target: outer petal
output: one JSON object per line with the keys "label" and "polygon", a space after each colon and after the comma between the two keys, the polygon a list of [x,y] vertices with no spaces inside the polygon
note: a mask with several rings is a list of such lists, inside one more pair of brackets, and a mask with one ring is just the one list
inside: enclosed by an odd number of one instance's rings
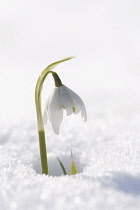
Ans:
{"label": "outer petal", "polygon": [[48,120],[48,109],[49,103],[51,96],[52,95],[50,95],[47,100],[46,102],[44,111],[43,116],[43,120],[44,124],[46,124]]}
{"label": "outer petal", "polygon": [[75,92],[68,88],[69,87],[64,86],[67,90],[69,95],[70,95],[72,102],[73,106],[75,109],[75,114],[79,113],[81,110],[81,115],[84,119],[84,121],[87,121],[87,115],[85,106],[82,100]]}
{"label": "outer petal", "polygon": [[87,114],[86,109],[84,103],[82,107],[81,105],[81,115],[85,122],[87,121]]}
{"label": "outer petal", "polygon": [[43,115],[43,123],[46,124],[48,120],[47,108],[46,107],[48,106],[45,106],[45,109]]}
{"label": "outer petal", "polygon": [[68,95],[68,91],[64,85],[60,86],[60,90],[59,88],[60,94],[60,101],[63,108],[66,109],[67,115],[71,115],[73,112],[72,106],[73,108],[73,106],[71,98],[69,94]]}
{"label": "outer petal", "polygon": [[59,128],[63,118],[63,111],[62,106],[60,102],[60,100],[59,87],[55,87],[55,88],[50,98],[49,104],[48,107],[48,114],[50,122],[51,122],[52,126],[53,129],[56,134],[59,134]]}

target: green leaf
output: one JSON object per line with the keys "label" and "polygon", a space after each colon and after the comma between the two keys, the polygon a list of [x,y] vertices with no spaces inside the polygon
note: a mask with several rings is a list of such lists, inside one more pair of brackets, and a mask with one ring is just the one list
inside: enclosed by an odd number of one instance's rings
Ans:
{"label": "green leaf", "polygon": [[73,160],[71,163],[71,175],[75,175],[77,173],[76,170],[75,164]]}
{"label": "green leaf", "polygon": [[67,173],[63,164],[58,157],[56,157],[59,163],[64,174],[65,175],[67,175]]}
{"label": "green leaf", "polygon": [[41,74],[44,78],[44,74],[45,76],[48,71],[52,71],[57,65],[61,63],[69,60],[75,58],[74,56],[71,56],[63,59],[50,64],[50,65],[45,68],[41,73]]}
{"label": "green leaf", "polygon": [[71,152],[71,162],[70,173],[71,175],[75,175],[77,173],[75,163],[74,163],[72,151]]}

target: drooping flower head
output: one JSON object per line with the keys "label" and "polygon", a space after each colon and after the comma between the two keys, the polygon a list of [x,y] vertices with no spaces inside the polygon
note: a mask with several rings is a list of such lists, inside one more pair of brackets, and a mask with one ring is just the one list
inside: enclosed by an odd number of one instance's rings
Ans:
{"label": "drooping flower head", "polygon": [[87,117],[86,110],[85,106],[81,98],[73,91],[64,85],[62,83],[60,79],[56,73],[55,72],[51,75],[53,75],[55,82],[55,87],[50,95],[47,100],[43,117],[44,121],[44,124],[47,123],[48,118],[51,123],[53,129],[56,134],[59,134],[59,128],[61,123],[63,119],[63,111],[66,110],[67,114],[67,116],[72,114],[78,114],[81,110],[81,115],[85,122],[86,120],[87,122]]}

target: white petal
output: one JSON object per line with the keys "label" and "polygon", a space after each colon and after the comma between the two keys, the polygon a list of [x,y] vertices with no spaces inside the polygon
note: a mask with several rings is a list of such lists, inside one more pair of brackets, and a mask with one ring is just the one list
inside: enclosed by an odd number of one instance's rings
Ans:
{"label": "white petal", "polygon": [[87,114],[86,109],[84,103],[82,107],[81,105],[81,115],[85,122],[87,121]]}
{"label": "white petal", "polygon": [[64,86],[68,91],[72,101],[74,109],[75,109],[75,112],[74,113],[76,114],[80,112],[81,110],[81,115],[84,119],[84,121],[87,121],[87,115],[85,106],[82,100],[75,92],[68,88],[69,87]]}
{"label": "white petal", "polygon": [[52,127],[55,133],[58,134],[59,134],[59,128],[63,118],[63,111],[62,106],[60,102],[60,100],[59,87],[55,87],[55,88],[52,94],[49,102],[48,111],[49,119],[52,125]]}
{"label": "white petal", "polygon": [[46,124],[48,120],[48,116],[46,108],[45,109],[43,115],[43,123]]}
{"label": "white petal", "polygon": [[50,95],[47,100],[46,102],[44,111],[43,116],[43,120],[44,124],[46,124],[48,120],[48,108],[49,102],[51,95]]}
{"label": "white petal", "polygon": [[59,90],[60,90],[60,101],[63,108],[66,109],[67,115],[67,116],[72,114],[73,112],[72,105],[73,107],[72,103],[71,98],[68,93],[68,90],[64,87],[66,86],[62,85]]}

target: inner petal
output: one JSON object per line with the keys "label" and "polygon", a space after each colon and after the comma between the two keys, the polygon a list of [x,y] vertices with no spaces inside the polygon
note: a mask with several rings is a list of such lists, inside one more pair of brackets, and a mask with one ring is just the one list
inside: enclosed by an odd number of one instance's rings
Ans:
{"label": "inner petal", "polygon": [[71,99],[70,98],[68,92],[63,85],[62,87],[61,85],[60,90],[60,101],[62,108],[66,110],[67,114],[67,115],[71,115],[73,112]]}
{"label": "inner petal", "polygon": [[76,110],[75,107],[72,107],[73,112],[77,111]]}

